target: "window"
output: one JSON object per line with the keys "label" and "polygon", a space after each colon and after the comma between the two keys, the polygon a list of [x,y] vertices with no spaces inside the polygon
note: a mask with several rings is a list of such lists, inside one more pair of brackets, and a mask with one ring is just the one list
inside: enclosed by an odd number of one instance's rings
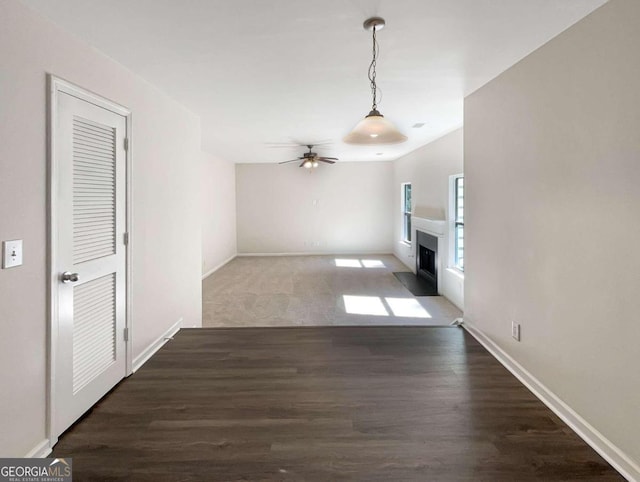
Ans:
{"label": "window", "polygon": [[453,213],[451,217],[452,221],[452,232],[453,254],[452,259],[454,267],[464,272],[464,179],[463,175],[456,175],[452,177],[452,211]]}
{"label": "window", "polygon": [[411,242],[412,231],[411,224],[411,211],[412,207],[411,202],[411,183],[402,183],[402,212],[403,220],[402,237],[402,241],[409,243]]}

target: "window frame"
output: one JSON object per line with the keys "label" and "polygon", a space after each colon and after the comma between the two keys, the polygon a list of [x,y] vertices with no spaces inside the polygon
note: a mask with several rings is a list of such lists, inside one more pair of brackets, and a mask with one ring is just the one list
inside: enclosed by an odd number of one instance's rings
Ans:
{"label": "window frame", "polygon": [[[460,265],[458,240],[459,240],[458,233],[460,229],[464,234],[464,201],[462,206],[463,214],[461,218],[458,216],[459,208],[459,197],[458,193],[460,186],[460,181],[462,181],[462,189],[464,190],[464,173],[450,176],[450,181],[449,198],[450,198],[449,207],[449,268],[455,270],[461,274],[464,274],[464,254],[462,257],[462,263]],[[464,200],[464,191],[461,198]],[[464,244],[461,249],[464,251]]]}
{"label": "window frame", "polygon": [[[412,244],[412,226],[411,222],[412,210],[412,186],[411,182],[401,183],[401,211],[402,219],[401,242],[408,244]],[[407,188],[409,188],[409,205],[407,210]]]}

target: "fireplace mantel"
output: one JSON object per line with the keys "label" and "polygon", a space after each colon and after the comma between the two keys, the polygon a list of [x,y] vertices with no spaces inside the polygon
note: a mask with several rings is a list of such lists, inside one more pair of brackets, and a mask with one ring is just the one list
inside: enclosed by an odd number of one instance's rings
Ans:
{"label": "fireplace mantel", "polygon": [[446,222],[447,221],[413,216],[411,218],[412,228],[416,230],[422,231],[428,234],[439,237],[443,237],[445,234],[446,226]]}

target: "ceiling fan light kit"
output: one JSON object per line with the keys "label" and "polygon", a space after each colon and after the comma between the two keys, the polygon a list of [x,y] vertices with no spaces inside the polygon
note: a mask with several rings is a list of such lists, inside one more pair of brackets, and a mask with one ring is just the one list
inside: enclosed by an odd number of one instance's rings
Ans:
{"label": "ceiling fan light kit", "polygon": [[307,160],[303,162],[303,167],[309,169],[318,167],[318,162],[316,161]]}
{"label": "ceiling fan light kit", "polygon": [[371,110],[367,116],[357,124],[353,130],[344,138],[344,142],[350,144],[368,145],[391,144],[401,143],[406,141],[407,137],[400,132],[390,120],[384,118],[377,108],[377,97],[376,66],[378,55],[378,45],[376,37],[376,32],[385,26],[385,20],[379,17],[373,17],[366,20],[363,25],[364,29],[372,31],[373,44],[372,61],[369,67],[368,77],[370,81],[373,100]]}
{"label": "ceiling fan light kit", "polygon": [[292,160],[280,162],[279,164],[286,164],[288,163],[302,161],[299,167],[303,167],[307,169],[317,168],[319,166],[319,162],[330,164],[334,164],[339,158],[319,156],[316,152],[312,152],[314,145],[310,144],[306,146],[310,151],[306,152],[300,157]]}

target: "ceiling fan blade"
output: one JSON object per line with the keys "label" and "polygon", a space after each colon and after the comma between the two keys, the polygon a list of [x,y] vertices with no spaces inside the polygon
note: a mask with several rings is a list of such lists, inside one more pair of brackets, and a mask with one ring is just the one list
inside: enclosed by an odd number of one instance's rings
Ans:
{"label": "ceiling fan blade", "polygon": [[328,146],[334,143],[330,140],[324,140],[316,142],[298,142],[293,140],[290,142],[264,142],[263,145],[268,148],[293,148],[302,147],[306,148],[310,145],[315,146]]}
{"label": "ceiling fan blade", "polygon": [[[334,142],[330,139],[322,139],[312,142],[309,141],[305,142],[298,142],[298,145],[303,147],[307,147],[309,145],[316,146],[332,144]],[[298,140],[294,140],[292,141],[296,141]]]}
{"label": "ceiling fan blade", "polygon": [[296,162],[300,159],[298,158],[295,159],[287,161],[280,162],[277,164],[284,164],[294,162]]}
{"label": "ceiling fan blade", "polygon": [[331,160],[327,160],[326,158],[318,158],[317,161],[318,161],[330,164],[335,164],[335,161]]}
{"label": "ceiling fan blade", "polygon": [[299,166],[299,167],[303,167],[307,161],[306,160],[302,162]]}
{"label": "ceiling fan blade", "polygon": [[332,157],[327,157],[322,156],[318,157],[318,159],[323,160],[332,160],[336,161],[340,159]]}

